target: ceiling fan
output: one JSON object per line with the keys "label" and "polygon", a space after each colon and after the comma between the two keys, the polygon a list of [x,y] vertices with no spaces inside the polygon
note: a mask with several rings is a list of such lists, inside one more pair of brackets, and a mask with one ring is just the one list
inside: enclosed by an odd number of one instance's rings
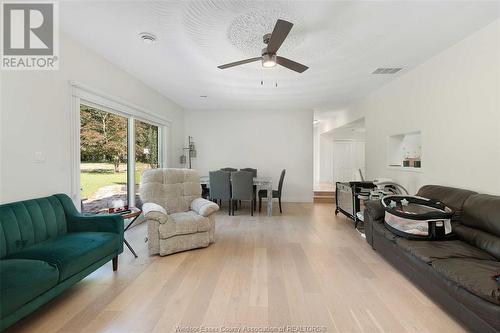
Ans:
{"label": "ceiling fan", "polygon": [[262,61],[262,66],[268,68],[273,67],[277,64],[299,73],[301,73],[308,69],[308,67],[304,65],[283,57],[275,55],[286,38],[294,24],[284,20],[278,19],[272,33],[263,35],[263,41],[267,46],[262,49],[262,54],[261,56],[230,63],[218,66],[219,69],[224,69],[244,64],[258,61]]}

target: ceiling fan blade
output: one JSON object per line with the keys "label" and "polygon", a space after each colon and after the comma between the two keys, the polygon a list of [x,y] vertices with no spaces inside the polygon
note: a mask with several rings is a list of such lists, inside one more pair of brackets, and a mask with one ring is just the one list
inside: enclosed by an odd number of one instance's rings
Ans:
{"label": "ceiling fan blade", "polygon": [[277,56],[276,59],[276,63],[291,70],[301,73],[308,69],[309,67],[299,63],[283,57]]}
{"label": "ceiling fan blade", "polygon": [[269,42],[267,46],[267,53],[276,53],[286,38],[293,26],[293,24],[289,22],[284,20],[278,19],[275,26],[270,38]]}
{"label": "ceiling fan blade", "polygon": [[232,67],[237,66],[248,63],[252,62],[259,61],[263,58],[261,57],[254,57],[256,58],[252,58],[235,62],[230,63],[218,66],[219,69],[224,69]]}

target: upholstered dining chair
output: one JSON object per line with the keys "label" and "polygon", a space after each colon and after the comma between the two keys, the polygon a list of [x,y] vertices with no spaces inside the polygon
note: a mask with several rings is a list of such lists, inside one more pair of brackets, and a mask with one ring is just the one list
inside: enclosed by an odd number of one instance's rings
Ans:
{"label": "upholstered dining chair", "polygon": [[[273,190],[272,193],[272,199],[277,198],[279,202],[279,205],[280,213],[282,213],[282,206],[281,201],[283,185],[285,175],[286,171],[284,168],[281,173],[278,186],[278,190]],[[261,190],[258,192],[259,200],[259,213],[261,210],[262,198],[267,198],[267,190]]]}
{"label": "upholstered dining chair", "polygon": [[231,172],[235,172],[238,170],[235,168],[230,167],[227,167],[219,169],[222,171]]}
{"label": "upholstered dining chair", "polygon": [[231,184],[230,179],[231,173],[224,171],[221,170],[217,171],[210,171],[209,174],[210,200],[219,200],[219,202],[222,206],[222,201],[226,201],[229,203],[228,207],[229,215],[231,215],[231,209],[232,205],[231,198]]}
{"label": "upholstered dining chair", "polygon": [[[250,200],[251,204],[250,210],[253,217],[254,205],[253,178],[254,178],[253,173],[244,171],[231,172],[231,193],[232,201],[239,201]],[[232,204],[233,210],[232,212],[234,216],[234,209],[235,203]]]}
{"label": "upholstered dining chair", "polygon": [[[257,177],[257,169],[251,168],[243,168],[239,170],[241,171],[245,171],[253,173],[253,177]],[[256,202],[256,198],[257,192],[256,194],[257,186],[255,185],[253,185],[254,197],[254,211],[255,211],[257,206]]]}
{"label": "upholstered dining chair", "polygon": [[251,168],[241,168],[240,171],[245,171],[253,173],[253,177],[257,177],[257,169]]}

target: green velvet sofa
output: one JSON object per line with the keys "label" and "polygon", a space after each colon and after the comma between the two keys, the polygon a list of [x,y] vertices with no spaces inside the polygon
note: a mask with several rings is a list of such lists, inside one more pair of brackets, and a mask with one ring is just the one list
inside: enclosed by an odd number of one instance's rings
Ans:
{"label": "green velvet sofa", "polygon": [[0,205],[0,331],[5,329],[52,299],[109,261],[113,260],[113,270],[117,269],[119,255],[123,250],[123,218],[119,215],[100,215],[88,216],[80,214],[76,209],[71,199],[66,194],[57,194],[48,197]]}

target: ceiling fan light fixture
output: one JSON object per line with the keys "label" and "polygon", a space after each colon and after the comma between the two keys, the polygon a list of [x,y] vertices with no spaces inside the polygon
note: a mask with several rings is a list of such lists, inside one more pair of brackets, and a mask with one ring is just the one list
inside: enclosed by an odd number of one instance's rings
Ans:
{"label": "ceiling fan light fixture", "polygon": [[276,66],[276,55],[268,54],[264,54],[262,57],[262,66],[268,68]]}
{"label": "ceiling fan light fixture", "polygon": [[267,68],[275,67],[278,63],[281,66],[296,72],[301,73],[308,69],[307,66],[281,56],[276,56],[277,52],[288,35],[293,26],[292,23],[284,20],[278,19],[272,33],[264,35],[263,40],[266,45],[262,50],[261,56],[238,61],[217,66],[220,69],[224,69],[242,65],[245,64],[260,61],[262,62],[262,67]]}

